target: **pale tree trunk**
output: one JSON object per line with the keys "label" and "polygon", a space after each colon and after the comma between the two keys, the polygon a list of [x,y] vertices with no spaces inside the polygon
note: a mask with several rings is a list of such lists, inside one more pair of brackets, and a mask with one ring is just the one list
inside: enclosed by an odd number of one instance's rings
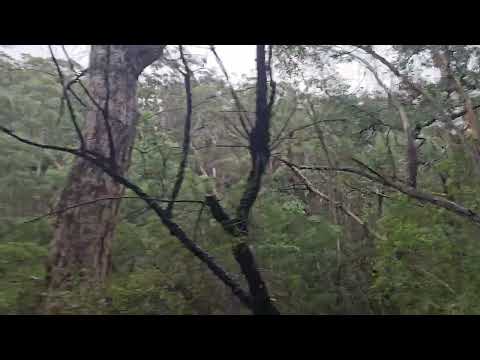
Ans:
{"label": "pale tree trunk", "polygon": [[[160,45],[93,45],[91,51],[90,59],[88,89],[91,106],[86,118],[86,125],[83,135],[87,149],[109,157],[113,151],[118,174],[125,175],[128,169],[135,135],[138,115],[136,94],[138,77],[145,67],[149,65],[161,56],[164,46]],[[120,200],[99,201],[90,205],[77,207],[59,214],[57,219],[47,267],[47,282],[49,290],[69,289],[75,284],[103,285],[111,270],[112,241],[116,226]],[[67,183],[62,193],[57,208],[60,209],[101,198],[113,198],[122,196],[124,188],[115,182],[99,168],[82,158],[77,158],[70,172]],[[113,146],[110,145],[109,127]]]}

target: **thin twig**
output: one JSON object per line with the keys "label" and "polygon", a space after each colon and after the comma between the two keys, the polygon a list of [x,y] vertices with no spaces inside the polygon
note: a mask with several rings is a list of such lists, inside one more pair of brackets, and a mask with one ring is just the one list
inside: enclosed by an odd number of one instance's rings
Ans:
{"label": "thin twig", "polygon": [[329,167],[307,166],[298,166],[278,157],[277,158],[286,164],[288,163],[299,169],[317,170],[324,171],[336,171],[352,173],[389,187],[394,189],[418,201],[431,204],[439,208],[442,208],[452,212],[469,220],[477,225],[480,225],[480,215],[472,210],[462,205],[435,195],[423,192],[382,175],[372,169],[362,162],[355,159],[357,163],[366,168],[376,176],[374,176],[359,169],[348,167],[339,167],[333,168]]}
{"label": "thin twig", "polygon": [[63,92],[63,97],[65,98],[72,122],[80,142],[80,147],[82,150],[85,149],[85,141],[79,126],[77,122],[75,112],[71,103],[69,95],[67,90],[63,73],[53,52],[51,45],[49,45],[49,50],[53,61],[56,67],[60,80]]}
{"label": "thin twig", "polygon": [[239,119],[244,130],[246,135],[248,136],[249,132],[248,128],[246,124],[247,123],[252,126],[250,118],[245,114],[245,109],[240,101],[236,92],[232,85],[229,77],[225,67],[221,59],[217,53],[213,44],[210,49],[214,55],[218,64],[222,71],[227,81],[227,84],[238,110],[239,110],[238,115],[239,113]]}
{"label": "thin twig", "polygon": [[100,155],[89,151],[83,151],[50,145],[40,144],[18,136],[11,131],[0,125],[0,130],[12,137],[24,143],[41,148],[61,151],[71,153],[85,159],[101,169],[115,181],[124,186],[132,191],[147,204],[158,216],[163,224],[169,229],[170,233],[178,239],[183,245],[206,265],[240,300],[246,306],[250,309],[254,309],[251,297],[240,286],[216,261],[209,253],[204,250],[189,238],[179,225],[171,221],[163,209],[158,204],[155,200],[150,197],[138,186],[119,174],[108,165],[108,161]]}
{"label": "thin twig", "polygon": [[[26,224],[38,221],[46,217],[53,216],[72,209],[88,205],[91,205],[103,201],[108,201],[124,199],[132,199],[143,200],[137,196],[120,196],[118,197],[109,197],[99,198],[92,200],[84,202],[71,205],[61,209],[54,210],[50,212],[45,214],[23,222],[18,225]],[[191,200],[174,200],[174,201],[166,199],[162,199],[154,197],[149,198],[162,203],[173,203],[171,202],[180,203],[193,203],[205,205],[203,201]]]}
{"label": "thin twig", "polygon": [[[187,110],[184,127],[184,132],[182,148],[182,157],[177,174],[171,196],[171,201],[175,200],[179,193],[183,182],[188,161],[188,156],[190,149],[191,141],[190,141],[192,109],[192,100],[191,77],[191,71],[184,55],[183,47],[180,44],[179,48],[181,57],[185,70],[183,74],[184,78],[184,83],[186,95],[186,104]],[[174,202],[168,204],[166,211],[167,216],[172,217]]]}
{"label": "thin twig", "polygon": [[371,235],[380,240],[385,240],[385,238],[369,228],[369,226],[354,213],[341,203],[332,199],[331,198],[314,187],[312,183],[302,174],[296,166],[290,163],[283,160],[284,159],[278,159],[290,168],[299,178],[303,180],[306,186],[310,191],[328,202],[333,202],[336,207],[351,218],[365,229],[367,233]]}

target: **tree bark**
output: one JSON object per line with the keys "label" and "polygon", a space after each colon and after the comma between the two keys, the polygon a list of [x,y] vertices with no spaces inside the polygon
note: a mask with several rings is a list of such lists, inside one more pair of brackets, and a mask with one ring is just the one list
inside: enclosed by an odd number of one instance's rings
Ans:
{"label": "tree bark", "polygon": [[[86,124],[83,134],[87,151],[94,151],[110,159],[112,166],[119,175],[125,175],[129,167],[138,116],[136,92],[138,77],[143,69],[161,56],[164,46],[160,45],[94,45],[91,50],[87,94],[90,99],[91,105],[86,118]],[[47,269],[47,285],[49,290],[67,289],[72,287],[74,278],[80,284],[103,285],[111,270],[111,257],[112,241],[117,223],[120,200],[112,200],[76,208],[60,213],[57,218]],[[61,195],[58,208],[65,208],[73,204],[104,197],[122,197],[125,187],[115,181],[101,169],[84,158],[77,158],[71,170],[65,187]]]}

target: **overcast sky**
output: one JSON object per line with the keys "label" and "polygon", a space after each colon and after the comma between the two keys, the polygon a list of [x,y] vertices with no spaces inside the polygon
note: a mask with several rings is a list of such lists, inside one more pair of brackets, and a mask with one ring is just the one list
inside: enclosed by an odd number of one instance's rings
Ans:
{"label": "overcast sky", "polygon": [[[255,45],[216,45],[216,49],[232,79],[235,82],[239,81],[243,76],[255,76]],[[344,79],[350,84],[352,92],[361,88],[371,91],[378,88],[372,75],[361,65],[356,62],[338,65],[337,70]],[[23,52],[34,56],[49,57],[49,50],[47,45],[13,45],[11,46],[2,46],[2,50],[14,57],[19,58]],[[65,45],[66,49],[70,56],[78,62],[84,67],[88,67],[89,49],[89,45]],[[215,59],[208,49],[207,45],[201,45],[195,46],[188,46],[190,52],[196,54],[205,55],[207,59],[207,67],[218,69]],[[386,84],[390,84],[396,79],[390,72],[380,68],[380,74]],[[62,50],[60,46],[53,46],[55,53],[60,59],[64,57]],[[377,49],[383,56],[388,55],[388,46],[378,46]],[[435,75],[430,72],[425,75],[429,78]]]}
{"label": "overcast sky", "polygon": [[[239,80],[242,75],[253,76],[255,67],[255,45],[216,45],[217,51],[233,80]],[[2,49],[14,58],[19,58],[23,52],[34,56],[45,57],[50,57],[48,45],[13,45]],[[85,45],[65,45],[69,55],[83,66],[88,67],[89,46]],[[207,55],[207,66],[216,68],[216,63],[214,57],[209,55],[208,46],[189,46],[191,52],[197,54],[203,54]],[[63,53],[60,46],[54,46],[55,55],[63,59]]]}

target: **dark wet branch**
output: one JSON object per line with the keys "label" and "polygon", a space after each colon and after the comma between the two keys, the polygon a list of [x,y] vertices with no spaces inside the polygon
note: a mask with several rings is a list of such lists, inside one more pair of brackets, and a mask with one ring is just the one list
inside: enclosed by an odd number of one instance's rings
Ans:
{"label": "dark wet branch", "polygon": [[214,219],[221,224],[225,231],[233,236],[239,236],[240,232],[237,228],[238,223],[239,223],[237,219],[232,219],[225,209],[221,206],[217,197],[213,194],[208,194],[205,198],[205,204],[209,209]]}
{"label": "dark wet branch", "polygon": [[208,266],[207,267],[214,273],[214,275],[218,278],[239,298],[242,303],[253,311],[251,298],[240,286],[216,261],[212,256],[189,238],[179,225],[171,221],[164,210],[160,207],[156,201],[152,199],[140,188],[125,178],[119,175],[101,162],[96,161],[93,163],[101,168],[116,181],[132,191],[139,197],[145,201],[158,216],[162,222],[169,230],[171,235],[175,237],[195,256]]}
{"label": "dark wet branch", "polygon": [[234,256],[242,271],[248,283],[250,295],[253,302],[252,307],[255,315],[280,315],[280,313],[270,298],[267,287],[262,277],[257,265],[252,251],[248,244],[242,242],[234,247]]}
{"label": "dark wet branch", "polygon": [[81,153],[80,150],[72,148],[44,144],[38,143],[22,137],[15,134],[15,132],[1,125],[0,126],[0,130],[9,136],[23,143],[40,148],[44,149],[53,150],[70,153],[75,155],[80,156]]}
{"label": "dark wet branch", "polygon": [[132,191],[141,199],[157,214],[161,221],[169,230],[172,236],[176,237],[190,252],[204,263],[212,272],[219,279],[236,295],[243,304],[253,311],[252,303],[252,299],[228,273],[218,264],[214,258],[189,238],[183,230],[175,223],[170,220],[164,210],[159,206],[158,202],[150,197],[139,187],[124,177],[118,174],[115,169],[112,169],[108,160],[100,155],[87,150],[84,151],[51,145],[47,145],[34,142],[16,135],[10,130],[0,125],[0,129],[6,134],[24,143],[40,148],[60,151],[70,153],[85,159],[101,169],[115,181],[124,186]]}
{"label": "dark wet branch", "polygon": [[[261,180],[270,157],[270,113],[267,100],[267,70],[264,45],[257,45],[257,73],[256,96],[256,122],[249,135],[249,146],[252,163],[246,186],[237,209],[236,218],[232,218],[220,204],[215,195],[206,195],[205,204],[209,208],[212,215],[222,226],[226,232],[235,237],[242,237],[248,235],[248,221],[251,210],[260,190]],[[252,310],[255,315],[276,315],[280,314],[273,303],[255,260],[252,248],[242,241],[233,247],[233,254],[241,269],[242,273],[249,284],[250,296],[252,300]]]}
{"label": "dark wet branch", "polygon": [[239,225],[242,232],[247,232],[247,224],[250,211],[258,195],[261,184],[261,180],[270,157],[270,117],[267,100],[267,74],[265,54],[265,45],[257,45],[257,78],[256,101],[256,122],[250,134],[249,140],[251,159],[251,169],[247,181],[246,188],[240,200],[239,206],[237,209],[237,216],[241,223]]}

